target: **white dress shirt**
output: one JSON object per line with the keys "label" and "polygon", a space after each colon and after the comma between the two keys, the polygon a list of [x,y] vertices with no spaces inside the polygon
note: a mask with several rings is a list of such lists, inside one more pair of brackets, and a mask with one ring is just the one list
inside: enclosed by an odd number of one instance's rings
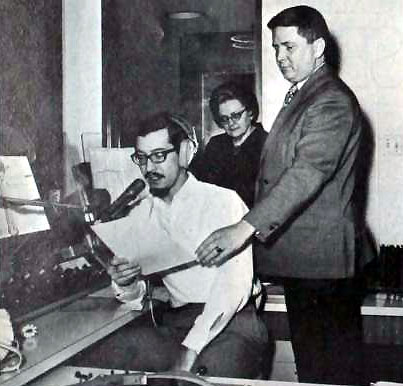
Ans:
{"label": "white dress shirt", "polygon": [[[163,276],[163,282],[169,293],[172,307],[177,307],[190,303],[205,303],[204,310],[197,318],[182,344],[198,353],[213,339],[219,334],[237,312],[243,308],[251,296],[253,277],[252,250],[250,245],[236,256],[229,260],[219,267],[204,267],[197,265]],[[158,224],[152,236],[158,244],[158,228],[165,230],[179,246],[193,256],[196,249],[203,240],[214,231],[222,227],[230,225],[240,221],[247,212],[247,208],[235,191],[198,181],[190,172],[188,179],[174,197],[170,205],[160,199],[152,196],[142,201],[140,205],[150,205],[149,214]],[[141,294],[145,292],[131,286],[127,287],[119,287],[113,283],[120,300],[124,302],[134,298],[130,296],[125,297],[125,292]]]}

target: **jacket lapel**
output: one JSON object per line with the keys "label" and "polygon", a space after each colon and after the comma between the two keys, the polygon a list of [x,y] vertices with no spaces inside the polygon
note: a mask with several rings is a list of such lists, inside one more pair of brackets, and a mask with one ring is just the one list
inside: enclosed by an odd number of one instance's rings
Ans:
{"label": "jacket lapel", "polygon": [[287,126],[287,122],[293,117],[295,116],[297,110],[303,106],[313,93],[317,91],[330,76],[330,70],[325,64],[313,74],[296,94],[289,105],[281,108],[276,118],[273,123],[262,150],[261,155],[258,175],[255,187],[255,200],[260,196],[260,191],[264,185],[264,180],[269,181],[271,176],[277,175],[277,168],[281,166],[281,155],[279,154],[281,145],[278,141],[281,141],[282,133]]}

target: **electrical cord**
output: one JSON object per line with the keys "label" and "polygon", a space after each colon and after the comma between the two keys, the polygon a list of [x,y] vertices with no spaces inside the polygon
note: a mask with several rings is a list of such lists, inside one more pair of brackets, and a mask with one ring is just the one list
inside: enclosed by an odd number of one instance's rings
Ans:
{"label": "electrical cord", "polygon": [[17,341],[15,341],[15,343],[16,347],[11,346],[0,342],[0,348],[4,349],[17,356],[17,362],[13,356],[7,357],[3,360],[1,361],[0,366],[0,373],[6,373],[15,371],[19,369],[22,363],[23,358],[21,353],[19,349],[19,346]]}
{"label": "electrical cord", "polygon": [[146,281],[146,294],[145,299],[148,300],[149,304],[150,312],[152,321],[155,328],[158,328],[158,325],[155,318],[154,311],[153,300],[152,295],[152,291],[149,278]]}

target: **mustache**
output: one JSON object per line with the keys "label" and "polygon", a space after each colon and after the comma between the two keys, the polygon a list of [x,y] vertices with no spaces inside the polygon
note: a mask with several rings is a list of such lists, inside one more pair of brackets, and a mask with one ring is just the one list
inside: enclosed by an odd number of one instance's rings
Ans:
{"label": "mustache", "polygon": [[165,176],[159,173],[151,172],[147,172],[145,176],[146,180],[147,179],[151,177],[163,178]]}

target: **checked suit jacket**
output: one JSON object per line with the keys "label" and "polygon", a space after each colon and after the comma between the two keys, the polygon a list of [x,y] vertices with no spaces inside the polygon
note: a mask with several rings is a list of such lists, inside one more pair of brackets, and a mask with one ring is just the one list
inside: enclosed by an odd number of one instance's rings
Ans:
{"label": "checked suit jacket", "polygon": [[352,277],[355,272],[356,261],[357,221],[353,200],[353,193],[356,181],[357,156],[362,135],[362,114],[355,96],[345,84],[328,66],[324,65],[311,75],[294,97],[289,105],[280,110],[263,148],[256,188],[256,203],[244,219],[256,228],[255,265],[257,273],[270,276],[312,279],[335,279]]}

